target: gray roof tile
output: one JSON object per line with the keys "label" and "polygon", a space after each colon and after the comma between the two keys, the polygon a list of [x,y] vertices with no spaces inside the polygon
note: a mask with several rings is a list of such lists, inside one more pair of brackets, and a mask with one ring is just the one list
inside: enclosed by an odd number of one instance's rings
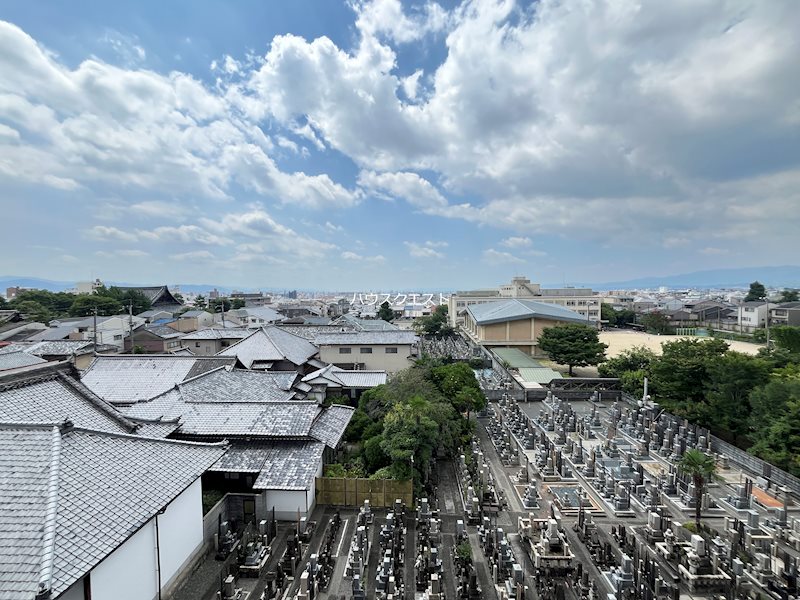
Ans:
{"label": "gray roof tile", "polygon": [[275,326],[268,326],[255,330],[252,334],[218,353],[217,356],[235,356],[247,369],[257,362],[275,362],[287,360],[296,365],[301,365],[317,354],[318,350],[314,345],[304,338],[294,335]]}
{"label": "gray roof tile", "polygon": [[368,331],[346,332],[323,334],[317,335],[316,342],[319,345],[407,345],[416,343],[419,339],[414,332],[403,330],[389,330],[385,331]]}
{"label": "gray roof tile", "polygon": [[332,405],[319,415],[311,427],[310,435],[334,449],[337,448],[352,417],[355,411],[352,407],[340,405]]}
{"label": "gray roof tile", "polygon": [[2,371],[40,364],[48,362],[36,356],[20,351],[17,352],[11,352],[3,354],[0,354],[0,371]]}
{"label": "gray roof tile", "polygon": [[[263,469],[253,486],[254,489],[303,490],[307,489],[317,473],[324,450],[324,444],[316,442],[306,442],[301,444],[297,443],[274,444]],[[302,510],[306,507],[297,507]]]}
{"label": "gray roof tile", "polygon": [[[199,477],[225,453],[225,446],[186,443],[68,428],[63,431],[47,425],[0,424],[0,513],[0,525],[4,534],[4,542],[0,547],[0,598],[30,598],[35,595],[40,578],[49,579],[54,597],[62,593],[126,540]],[[47,530],[53,532],[53,554],[45,552]],[[52,501],[52,527],[42,527],[48,516],[48,498]]]}

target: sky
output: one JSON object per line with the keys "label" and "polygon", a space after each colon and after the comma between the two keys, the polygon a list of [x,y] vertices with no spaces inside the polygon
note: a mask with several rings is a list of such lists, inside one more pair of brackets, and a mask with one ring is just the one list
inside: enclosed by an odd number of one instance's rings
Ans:
{"label": "sky", "polygon": [[495,286],[518,274],[549,283],[601,282],[718,268],[797,263],[800,239],[800,16],[796,1],[646,0],[405,2],[397,0],[190,1],[78,2],[3,0],[0,16],[0,273],[70,281],[98,278],[115,281],[338,290],[455,289]]}

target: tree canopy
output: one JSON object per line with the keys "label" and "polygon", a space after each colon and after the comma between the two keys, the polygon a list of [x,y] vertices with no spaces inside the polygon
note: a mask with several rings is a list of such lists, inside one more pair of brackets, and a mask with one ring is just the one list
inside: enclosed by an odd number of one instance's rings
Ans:
{"label": "tree canopy", "polygon": [[665,334],[670,332],[670,321],[664,314],[658,311],[655,311],[650,313],[643,315],[641,319],[641,323],[647,332],[659,334]]}
{"label": "tree canopy", "polygon": [[605,359],[605,350],[608,346],[600,342],[597,329],[577,322],[545,328],[538,340],[539,348],[548,354],[551,359],[557,363],[569,366],[569,374],[573,375],[573,367],[582,366],[597,365]]}
{"label": "tree canopy", "polygon": [[419,318],[414,321],[414,329],[419,333],[426,335],[440,336],[451,335],[454,331],[448,322],[448,305],[437,305],[429,316]]}
{"label": "tree canopy", "polygon": [[758,281],[755,281],[750,284],[748,292],[744,299],[745,302],[758,301],[762,301],[766,300],[767,294],[766,289],[764,285]]}
{"label": "tree canopy", "polygon": [[395,317],[394,312],[390,306],[388,301],[384,301],[380,306],[377,315],[378,318],[387,322],[391,322]]}
{"label": "tree canopy", "polygon": [[695,524],[699,527],[700,523],[702,504],[702,497],[705,485],[716,476],[716,466],[714,458],[697,449],[688,449],[683,455],[678,465],[678,469],[692,477],[694,485],[695,507]]}
{"label": "tree canopy", "polygon": [[800,294],[797,289],[790,289],[788,288],[783,290],[782,291],[778,301],[783,302],[795,302],[800,300]]}

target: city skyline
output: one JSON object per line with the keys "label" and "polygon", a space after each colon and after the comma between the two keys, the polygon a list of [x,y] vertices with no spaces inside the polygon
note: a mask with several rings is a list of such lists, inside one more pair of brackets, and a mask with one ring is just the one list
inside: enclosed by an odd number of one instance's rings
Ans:
{"label": "city skyline", "polygon": [[454,289],[507,280],[521,273],[541,282],[603,282],[722,268],[785,264],[798,249],[800,90],[796,44],[779,44],[800,27],[800,15],[789,2],[593,4],[497,2],[404,3],[380,0],[371,2],[265,4],[256,2],[113,6],[90,1],[73,7],[7,2],[0,12],[0,167],[5,212],[0,232],[8,248],[0,272],[59,280],[86,280],[97,276],[136,282],[174,281],[239,286],[262,280],[272,287],[334,289]]}

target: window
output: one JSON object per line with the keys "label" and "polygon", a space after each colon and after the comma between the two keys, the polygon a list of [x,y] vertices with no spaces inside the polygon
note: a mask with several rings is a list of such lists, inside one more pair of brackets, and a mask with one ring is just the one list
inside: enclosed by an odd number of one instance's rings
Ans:
{"label": "window", "polygon": [[388,354],[397,354],[398,350],[396,347],[386,347],[385,349],[385,353]]}
{"label": "window", "polygon": [[195,342],[195,348],[200,348],[200,342]]}
{"label": "window", "polygon": [[360,349],[360,353],[363,354],[372,354],[372,348],[370,347],[363,347],[361,348]]}
{"label": "window", "polygon": [[339,354],[351,354],[352,349],[349,347],[340,347],[339,350]]}
{"label": "window", "polygon": [[122,335],[120,334],[116,335],[114,335],[113,338],[115,340],[122,340]]}

